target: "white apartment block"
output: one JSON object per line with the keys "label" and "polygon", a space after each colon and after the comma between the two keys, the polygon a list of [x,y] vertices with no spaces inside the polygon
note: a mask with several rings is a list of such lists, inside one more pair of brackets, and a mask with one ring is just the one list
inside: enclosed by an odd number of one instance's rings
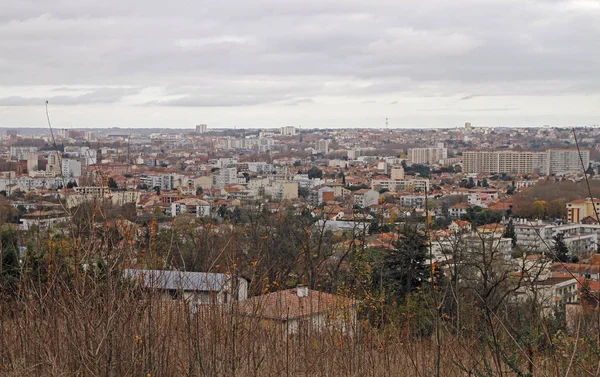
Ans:
{"label": "white apartment block", "polygon": [[360,155],[360,150],[354,149],[352,149],[347,151],[347,156],[349,160],[356,160]]}
{"label": "white apartment block", "polygon": [[430,187],[430,181],[427,179],[399,179],[397,180],[392,179],[388,180],[372,180],[372,189],[386,189],[390,191],[418,191],[422,192],[429,191]]}
{"label": "white apartment block", "polygon": [[379,194],[377,191],[373,190],[362,189],[353,193],[354,204],[361,208],[366,208],[372,205],[375,205],[379,203]]}
{"label": "white apartment block", "polygon": [[173,174],[141,174],[140,177],[140,183],[145,185],[150,188],[159,187],[161,191],[169,191],[177,188],[175,177]]}
{"label": "white apartment block", "polygon": [[81,164],[78,160],[70,159],[62,159],[61,162],[61,173],[63,177],[76,178],[81,176]]}
{"label": "white apartment block", "polygon": [[238,159],[234,157],[232,158],[219,158],[214,166],[221,169],[226,168],[234,166],[238,163]]}
{"label": "white apartment block", "polygon": [[581,157],[576,149],[551,149],[547,151],[548,155],[548,169],[550,174],[561,175],[582,172],[589,167],[590,154],[589,150],[581,150]]}
{"label": "white apartment block", "polygon": [[237,175],[237,167],[227,167],[219,170],[213,177],[213,186],[220,189],[230,184],[234,184],[245,183],[245,178],[242,183]]}
{"label": "white apartment block", "polygon": [[[486,174],[493,173],[531,174],[533,173],[545,175],[552,174],[565,174],[582,172],[582,166],[579,154],[576,149],[551,149],[543,152],[521,151],[467,151],[463,153],[463,168],[465,172],[478,174],[482,173]],[[586,169],[589,163],[589,150],[581,150],[581,158]]]}
{"label": "white apartment block", "polygon": [[408,158],[411,163],[416,164],[431,164],[438,163],[441,159],[446,159],[448,155],[447,148],[441,148],[437,147],[435,148],[412,148],[408,149]]}
{"label": "white apartment block", "polygon": [[423,195],[406,195],[400,197],[400,203],[402,207],[407,208],[424,208],[425,206],[425,196]]}
{"label": "white apartment block", "polygon": [[404,180],[405,178],[405,172],[402,166],[396,166],[391,168],[391,180],[395,181],[400,180]]}
{"label": "white apartment block", "polygon": [[281,182],[275,181],[270,185],[265,187],[265,193],[271,196],[273,200],[277,200],[298,199],[298,182]]}
{"label": "white apartment block", "polygon": [[280,128],[280,132],[282,136],[295,136],[297,133],[295,126],[284,126]]}
{"label": "white apartment block", "polygon": [[196,125],[196,130],[195,128],[196,133],[202,134],[207,132],[207,125],[205,124],[198,124],[200,125]]}
{"label": "white apartment block", "polygon": [[34,189],[57,189],[61,187],[65,187],[70,182],[79,184],[78,178],[40,177],[20,177],[14,179],[0,178],[0,191],[5,190],[11,185],[15,184],[19,186],[24,191],[28,192]]}
{"label": "white apartment block", "polygon": [[554,247],[554,241],[553,237],[560,233],[564,234],[564,241],[566,246],[573,255],[577,255],[581,257],[585,257],[591,253],[595,253],[597,248],[598,236],[600,232],[600,225],[592,224],[567,224],[561,225],[549,224],[545,224],[540,221],[531,222],[526,220],[516,219],[514,226],[516,235],[517,243],[523,250],[530,252],[547,252]]}
{"label": "white apartment block", "polygon": [[32,153],[37,153],[39,148],[35,147],[14,146],[10,146],[10,154],[11,158],[14,158],[18,160],[26,160],[29,154]]}
{"label": "white apartment block", "polygon": [[64,151],[66,155],[70,158],[78,158],[83,165],[91,165],[97,163],[97,150],[92,149],[84,146],[80,147],[74,146],[67,146]]}
{"label": "white apartment block", "polygon": [[318,152],[320,152],[324,154],[328,154],[329,152],[329,140],[325,139],[321,139],[316,142],[315,149]]}
{"label": "white apartment block", "polygon": [[183,214],[187,214],[191,215],[195,217],[199,217],[210,216],[210,204],[203,200],[196,198],[187,198],[178,200],[171,203],[171,216],[175,217]]}
{"label": "white apartment block", "polygon": [[30,175],[32,172],[37,171],[39,168],[39,155],[36,153],[29,153],[26,158],[27,162],[27,169]]}

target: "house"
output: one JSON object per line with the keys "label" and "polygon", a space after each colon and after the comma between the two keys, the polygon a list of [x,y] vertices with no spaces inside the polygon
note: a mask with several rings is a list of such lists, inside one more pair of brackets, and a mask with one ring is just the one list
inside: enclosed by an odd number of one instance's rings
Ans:
{"label": "house", "polygon": [[321,331],[325,329],[334,329],[352,334],[355,328],[357,317],[357,308],[359,301],[346,297],[308,289],[305,285],[296,288],[280,291],[254,297],[241,302],[236,311],[242,315],[264,319],[263,323],[268,326],[283,327],[288,334],[294,334],[306,331]]}
{"label": "house", "polygon": [[23,230],[30,230],[33,226],[37,226],[41,229],[46,229],[50,228],[55,225],[61,223],[69,222],[72,218],[67,214],[60,210],[52,210],[48,211],[35,211],[31,213],[24,215],[21,220],[20,229]]}
{"label": "house", "polygon": [[498,199],[498,193],[496,190],[480,189],[469,189],[468,201],[469,205],[474,206],[478,206],[483,208],[487,208],[489,204],[493,203],[494,201]]}
{"label": "house", "polygon": [[331,187],[322,185],[314,187],[310,190],[309,198],[310,202],[314,205],[318,205],[324,203],[331,202],[335,202],[335,190]]}
{"label": "house", "polygon": [[471,207],[466,203],[459,203],[449,208],[449,216],[454,219],[458,219],[459,218],[463,215],[467,215],[467,209]]}
{"label": "house", "polygon": [[379,200],[379,193],[374,190],[362,189],[353,193],[354,204],[361,208],[365,208],[378,204]]}
{"label": "house", "polygon": [[202,199],[196,198],[184,198],[171,203],[171,216],[175,217],[176,216],[186,213],[196,217],[210,216],[210,204]]}
{"label": "house", "polygon": [[595,220],[596,212],[600,213],[600,199],[596,198],[588,198],[572,201],[566,204],[567,216],[567,223],[577,223],[584,219],[588,217],[593,217]]}
{"label": "house", "polygon": [[232,278],[230,274],[216,273],[192,272],[165,270],[149,270],[127,269],[123,271],[123,277],[134,280],[141,288],[157,290],[160,294],[162,299],[167,300],[184,300],[192,303],[207,304],[228,304],[234,301],[246,300],[247,296],[248,286],[248,281],[243,278]]}
{"label": "house", "polygon": [[569,275],[555,275],[542,280],[533,281],[522,285],[515,293],[515,299],[519,302],[524,303],[530,301],[536,301],[538,305],[542,308],[543,313],[548,316],[553,314],[554,308],[579,302],[579,284],[578,280]]}
{"label": "house", "polygon": [[472,230],[472,224],[468,221],[458,220],[454,220],[449,226],[448,228],[454,233],[458,233],[469,232]]}

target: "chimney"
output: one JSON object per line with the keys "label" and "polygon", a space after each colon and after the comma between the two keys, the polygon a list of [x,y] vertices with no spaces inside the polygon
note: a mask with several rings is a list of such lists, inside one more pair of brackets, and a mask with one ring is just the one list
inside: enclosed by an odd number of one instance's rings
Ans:
{"label": "chimney", "polygon": [[297,292],[297,296],[300,298],[308,297],[309,291],[308,292],[308,287],[304,285],[298,285],[296,290]]}

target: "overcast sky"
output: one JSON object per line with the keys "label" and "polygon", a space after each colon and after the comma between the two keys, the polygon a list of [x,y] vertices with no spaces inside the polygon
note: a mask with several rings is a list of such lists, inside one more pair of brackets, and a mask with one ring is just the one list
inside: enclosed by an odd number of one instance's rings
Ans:
{"label": "overcast sky", "polygon": [[214,127],[273,127],[290,124],[306,127],[383,127],[387,116],[391,127],[455,127],[469,121],[476,125],[587,125],[600,123],[600,0],[258,0],[168,0],[6,0],[0,1],[0,127],[39,127],[45,125],[44,101],[48,100],[54,127],[191,127],[202,122]]}

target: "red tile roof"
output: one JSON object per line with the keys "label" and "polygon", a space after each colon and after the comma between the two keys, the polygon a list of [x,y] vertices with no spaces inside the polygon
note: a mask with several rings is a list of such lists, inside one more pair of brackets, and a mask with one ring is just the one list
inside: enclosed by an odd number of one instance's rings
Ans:
{"label": "red tile roof", "polygon": [[239,313],[249,315],[273,319],[284,320],[306,317],[331,310],[335,310],[346,309],[357,305],[359,301],[342,296],[335,295],[309,289],[307,297],[298,297],[297,289],[289,289],[255,297],[242,301],[237,309]]}

